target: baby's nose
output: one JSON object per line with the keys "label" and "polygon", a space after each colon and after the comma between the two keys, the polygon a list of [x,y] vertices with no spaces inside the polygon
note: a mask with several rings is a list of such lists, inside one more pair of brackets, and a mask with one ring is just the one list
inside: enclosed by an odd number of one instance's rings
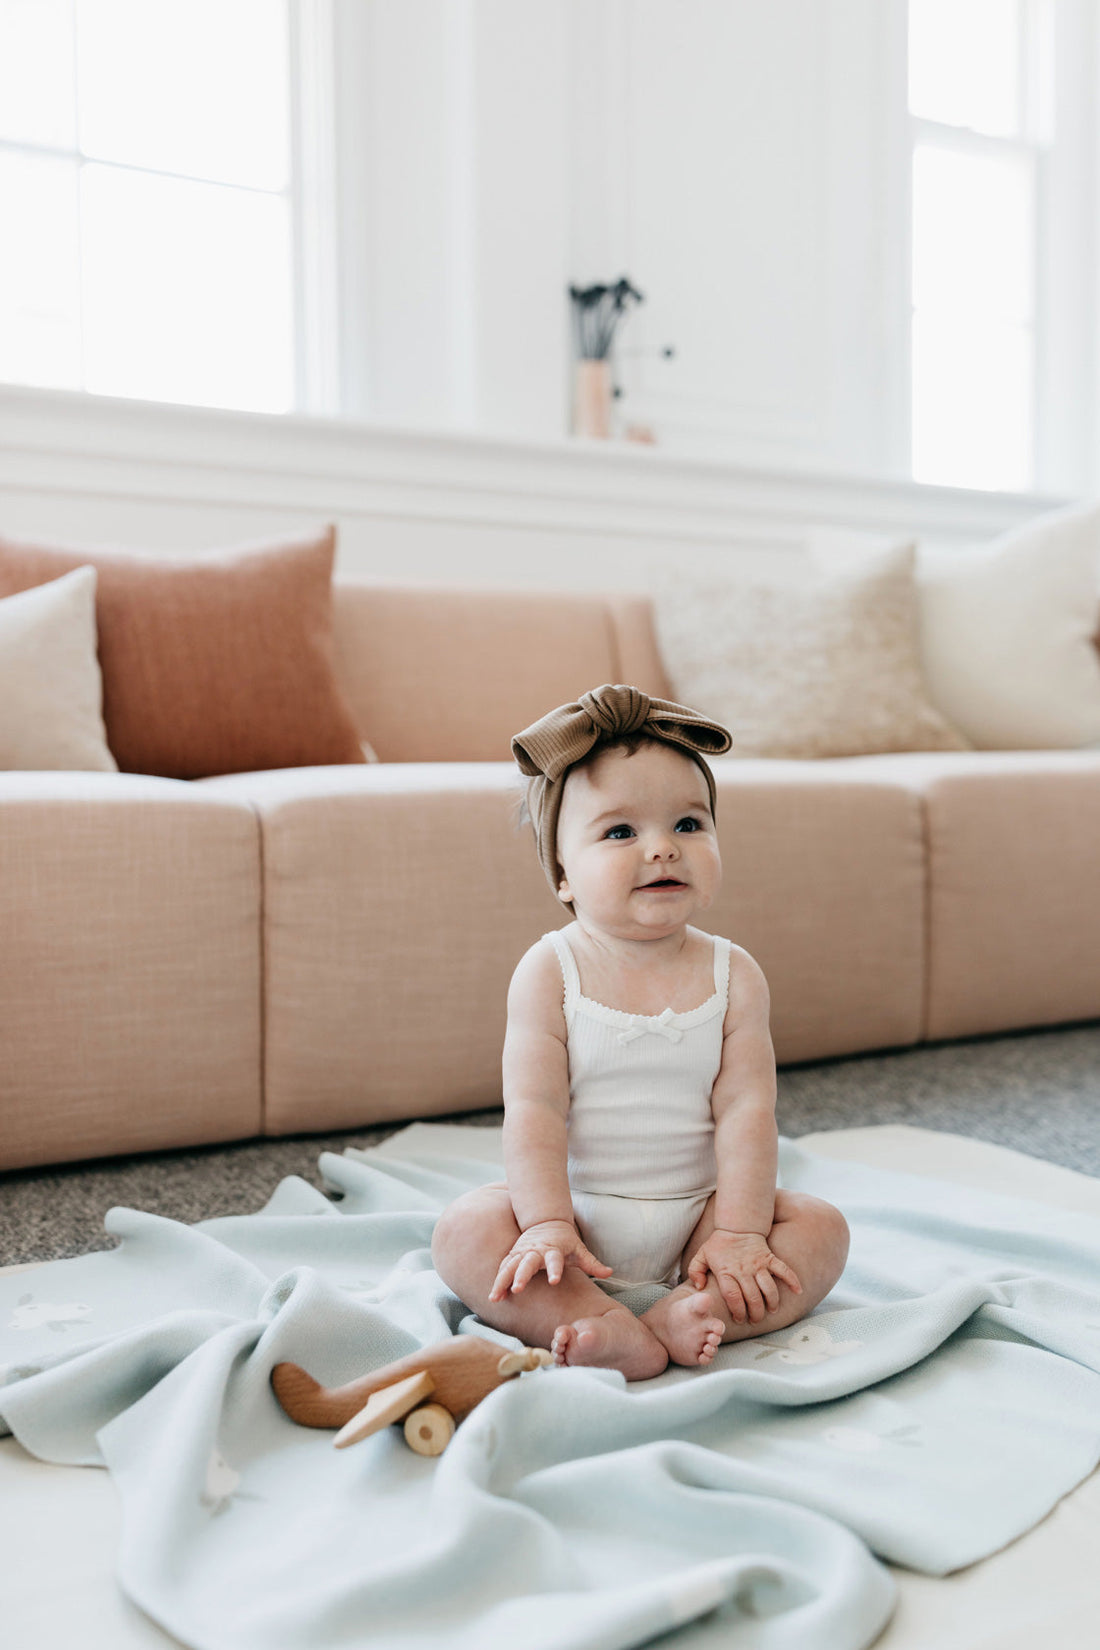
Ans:
{"label": "baby's nose", "polygon": [[678,852],[678,848],[674,834],[667,832],[657,832],[651,837],[649,847],[650,856],[656,859],[675,858]]}

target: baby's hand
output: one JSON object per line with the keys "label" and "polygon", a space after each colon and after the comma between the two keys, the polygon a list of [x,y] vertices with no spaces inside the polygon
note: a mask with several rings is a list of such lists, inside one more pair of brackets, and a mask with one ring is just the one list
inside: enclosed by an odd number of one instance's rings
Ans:
{"label": "baby's hand", "polygon": [[550,1220],[533,1225],[525,1230],[502,1261],[489,1296],[490,1301],[501,1301],[510,1292],[519,1293],[540,1270],[545,1270],[549,1283],[555,1285],[560,1282],[566,1265],[575,1265],[591,1277],[609,1277],[613,1269],[598,1261],[583,1243],[574,1225],[564,1220]]}
{"label": "baby's hand", "polygon": [[713,1274],[723,1299],[735,1323],[761,1322],[767,1313],[778,1310],[780,1299],[776,1278],[784,1282],[798,1295],[802,1292],[801,1283],[793,1269],[771,1251],[765,1238],[757,1233],[737,1233],[715,1228],[692,1259],[688,1268],[688,1279],[696,1289],[704,1289],[709,1274]]}

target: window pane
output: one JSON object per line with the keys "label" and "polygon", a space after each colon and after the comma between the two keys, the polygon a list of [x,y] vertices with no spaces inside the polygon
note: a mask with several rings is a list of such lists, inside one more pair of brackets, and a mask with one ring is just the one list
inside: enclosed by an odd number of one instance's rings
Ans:
{"label": "window pane", "polygon": [[75,120],[72,0],[0,0],[0,138],[17,142],[69,149],[75,143]]}
{"label": "window pane", "polygon": [[170,6],[145,0],[77,0],[80,134],[84,152],[98,159],[272,190],[284,189],[289,173],[287,25],[285,0],[194,0]]}
{"label": "window pane", "polygon": [[293,401],[289,207],[281,198],[221,186],[146,175],[90,164],[82,173],[86,388],[99,393],[274,412],[290,411]]}
{"label": "window pane", "polygon": [[917,116],[1001,136],[1019,135],[1022,121],[1022,72],[1018,0],[909,0],[909,108]]}
{"label": "window pane", "polygon": [[1031,321],[1034,302],[1033,170],[1029,160],[1015,156],[977,156],[919,143],[913,154],[913,300],[916,308],[937,307],[980,311],[1017,324]]}
{"label": "window pane", "polygon": [[77,217],[77,171],[75,162],[47,156],[0,152],[0,221],[4,226],[4,250],[0,262],[0,380],[50,387],[78,388],[80,384],[80,346]]}
{"label": "window pane", "polygon": [[1032,485],[1032,434],[1033,339],[1029,330],[973,317],[945,317],[917,313],[913,317],[912,356],[913,378],[913,475],[918,481],[1019,491]]}

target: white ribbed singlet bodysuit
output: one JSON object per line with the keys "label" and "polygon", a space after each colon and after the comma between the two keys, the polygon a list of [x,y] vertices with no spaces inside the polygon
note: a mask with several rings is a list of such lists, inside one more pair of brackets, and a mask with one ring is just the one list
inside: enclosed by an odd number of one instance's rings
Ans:
{"label": "white ribbed singlet bodysuit", "polygon": [[577,964],[565,931],[555,930],[544,936],[557,954],[563,974],[571,1101],[568,1123],[568,1178],[572,1190],[639,1199],[681,1199],[708,1195],[717,1185],[711,1094],[721,1063],[730,966],[730,941],[714,936],[714,993],[702,1005],[681,1014],[667,1008],[659,1015],[636,1015],[600,1004],[582,995]]}

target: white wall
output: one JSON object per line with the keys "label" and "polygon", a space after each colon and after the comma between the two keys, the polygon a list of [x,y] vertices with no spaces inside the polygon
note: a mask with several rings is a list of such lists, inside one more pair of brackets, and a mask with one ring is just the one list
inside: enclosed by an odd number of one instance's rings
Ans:
{"label": "white wall", "polygon": [[890,91],[881,84],[897,21],[897,0],[789,0],[777,7],[748,0],[571,0],[337,0],[340,52],[344,239],[359,247],[360,271],[345,293],[345,388],[351,410],[383,421],[545,439],[567,434],[571,350],[566,285],[631,275],[647,297],[622,334],[620,423],[648,423],[671,452],[752,463],[830,464],[887,474],[897,458],[884,434],[887,385],[883,378],[886,213],[882,135]]}
{"label": "white wall", "polygon": [[[346,402],[358,415],[429,428],[446,427],[543,440],[567,433],[570,363],[566,285],[630,276],[647,297],[621,334],[619,424],[651,425],[666,451],[739,463],[831,467],[898,477],[908,473],[908,132],[905,67],[906,0],[543,0],[336,0],[344,106],[361,110],[358,127],[341,133],[346,238],[362,237],[362,273],[346,291]],[[1060,493],[1097,487],[1095,278],[1096,0],[1060,0],[1055,17],[1059,71],[1058,111],[1044,159],[1039,485]]]}
{"label": "white wall", "polygon": [[[830,91],[826,67],[833,9],[814,0],[789,0],[782,6],[710,0],[673,8],[656,0],[608,0],[584,10],[580,30],[594,39],[602,73],[587,76],[583,89],[592,148],[607,155],[602,169],[576,164],[572,258],[585,278],[612,277],[625,268],[647,295],[623,342],[642,354],[624,357],[625,414],[654,425],[664,445],[714,456],[813,463],[829,455],[830,306],[828,164]],[[672,362],[658,355],[666,342],[677,349]],[[614,203],[603,234],[598,219]]]}
{"label": "white wall", "polygon": [[352,414],[390,424],[475,430],[544,439],[566,433],[568,378],[568,140],[566,7],[501,0],[337,0],[338,94],[340,106],[341,233],[353,260],[343,291],[345,406]]}
{"label": "white wall", "polygon": [[1051,505],[1046,499],[926,487],[825,472],[767,469],[686,459],[621,443],[531,442],[149,405],[41,391],[0,389],[0,534],[157,550],[202,549],[336,521],[341,569],[390,582],[585,588],[649,588],[675,568],[763,564],[800,554],[807,532],[817,524],[845,527],[878,537],[918,536],[943,545],[982,541]]}
{"label": "white wall", "polygon": [[[896,386],[887,369],[894,268],[888,132],[902,0],[682,0],[334,0],[338,128],[337,207],[345,251],[340,277],[344,422],[256,417],[0,388],[0,533],[160,548],[201,548],[333,519],[340,525],[341,566],[381,578],[484,584],[647,584],[671,562],[763,561],[794,552],[815,523],[964,543],[987,537],[1048,506],[1050,499],[913,487],[897,475]],[[625,273],[640,283],[648,298],[623,335],[624,417],[655,425],[657,449],[567,440],[570,352],[566,284]],[[667,341],[679,351],[671,364],[654,354]]]}

